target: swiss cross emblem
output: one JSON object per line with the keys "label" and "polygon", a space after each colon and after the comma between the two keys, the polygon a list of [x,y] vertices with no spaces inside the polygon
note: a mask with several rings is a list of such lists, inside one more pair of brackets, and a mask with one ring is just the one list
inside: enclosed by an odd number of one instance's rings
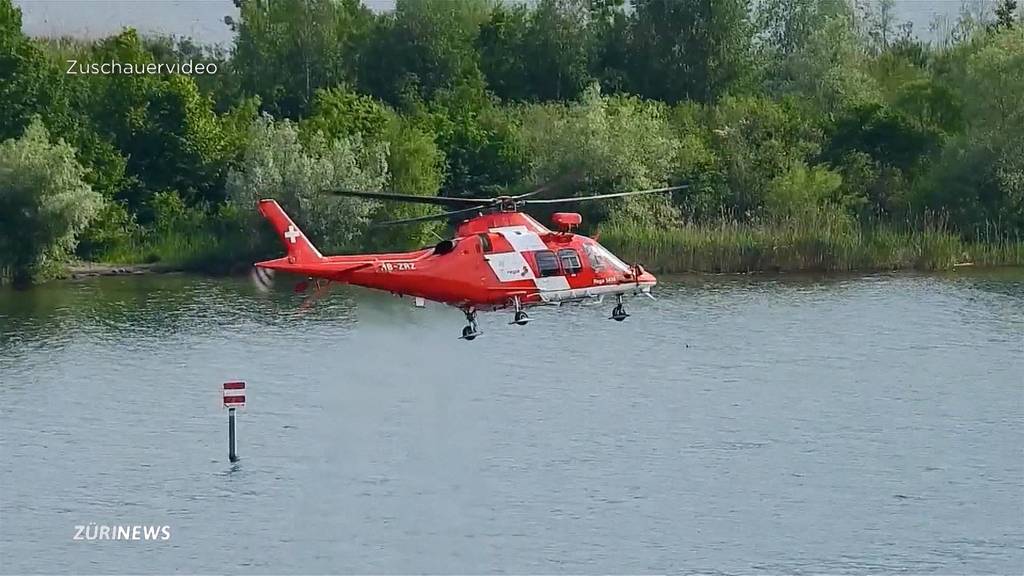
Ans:
{"label": "swiss cross emblem", "polygon": [[300,231],[293,225],[290,225],[284,235],[292,244],[296,244],[296,239],[302,235]]}

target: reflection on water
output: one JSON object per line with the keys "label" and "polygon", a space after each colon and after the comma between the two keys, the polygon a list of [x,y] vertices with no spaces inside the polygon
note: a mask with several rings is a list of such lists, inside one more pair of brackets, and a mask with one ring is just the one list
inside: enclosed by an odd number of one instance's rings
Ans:
{"label": "reflection on water", "polygon": [[[923,276],[813,277],[685,277],[659,285],[656,301],[632,301],[629,322],[607,321],[609,304],[538,309],[529,327],[508,326],[506,314],[482,315],[483,339],[460,342],[461,312],[441,307],[414,309],[410,301],[343,287],[305,313],[291,292],[258,293],[244,280],[176,276],[113,278],[49,284],[27,292],[0,291],[0,572],[519,572],[1020,573],[1024,567],[1024,272],[1011,271]],[[72,540],[74,525],[91,523],[170,525],[169,542],[82,542]],[[220,383],[238,377],[249,382],[249,405],[239,417],[239,464],[227,463],[225,417],[219,405]]]}

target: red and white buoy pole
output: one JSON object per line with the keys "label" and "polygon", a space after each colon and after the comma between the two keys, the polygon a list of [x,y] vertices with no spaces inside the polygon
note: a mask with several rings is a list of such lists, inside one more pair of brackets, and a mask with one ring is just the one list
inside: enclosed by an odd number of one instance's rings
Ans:
{"label": "red and white buoy pole", "polygon": [[241,381],[234,381],[223,383],[223,404],[228,410],[229,446],[229,460],[233,463],[238,460],[236,449],[235,418],[236,408],[244,407],[245,403],[245,382]]}

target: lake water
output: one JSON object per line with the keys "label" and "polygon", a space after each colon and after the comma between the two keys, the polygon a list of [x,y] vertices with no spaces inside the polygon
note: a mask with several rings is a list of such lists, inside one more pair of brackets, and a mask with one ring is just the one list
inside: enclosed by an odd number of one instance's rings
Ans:
{"label": "lake water", "polygon": [[[471,343],[456,339],[464,322],[459,311],[436,306],[415,310],[408,300],[345,288],[304,314],[289,291],[259,294],[244,280],[175,276],[112,278],[52,283],[24,293],[0,291],[0,572],[521,573],[1024,573],[1024,271],[933,276],[900,275],[830,278],[690,278],[658,286],[657,301],[633,300],[626,323],[607,321],[610,304],[540,309],[527,327],[508,326],[508,314],[481,314],[482,337]],[[169,526],[167,541],[80,541],[73,539],[77,524]],[[237,378],[248,382],[248,407],[238,415],[240,463],[227,462],[226,415],[220,405],[220,384]]]}

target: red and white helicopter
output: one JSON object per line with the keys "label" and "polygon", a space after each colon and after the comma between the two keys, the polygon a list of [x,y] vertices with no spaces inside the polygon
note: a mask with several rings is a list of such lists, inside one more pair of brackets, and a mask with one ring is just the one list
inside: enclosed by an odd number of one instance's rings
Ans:
{"label": "red and white helicopter", "polygon": [[638,264],[627,265],[594,239],[571,232],[582,222],[579,213],[560,212],[553,214],[554,232],[519,210],[526,205],[544,205],[618,198],[635,195],[672,192],[687,186],[670,187],[593,196],[552,199],[527,199],[546,188],[519,195],[488,198],[431,197],[360,191],[332,191],[335,195],[455,207],[452,211],[386,223],[397,224],[466,216],[456,227],[455,237],[413,252],[323,256],[274,199],[259,200],[258,210],[273,226],[287,250],[286,257],[255,263],[259,275],[270,269],[315,279],[361,286],[414,297],[419,306],[427,299],[463,309],[468,322],[460,338],[471,341],[481,334],[476,323],[477,312],[514,308],[513,324],[525,325],[529,320],[525,307],[615,296],[616,300],[610,319],[621,321],[628,317],[623,304],[623,295],[649,294],[658,280]]}

